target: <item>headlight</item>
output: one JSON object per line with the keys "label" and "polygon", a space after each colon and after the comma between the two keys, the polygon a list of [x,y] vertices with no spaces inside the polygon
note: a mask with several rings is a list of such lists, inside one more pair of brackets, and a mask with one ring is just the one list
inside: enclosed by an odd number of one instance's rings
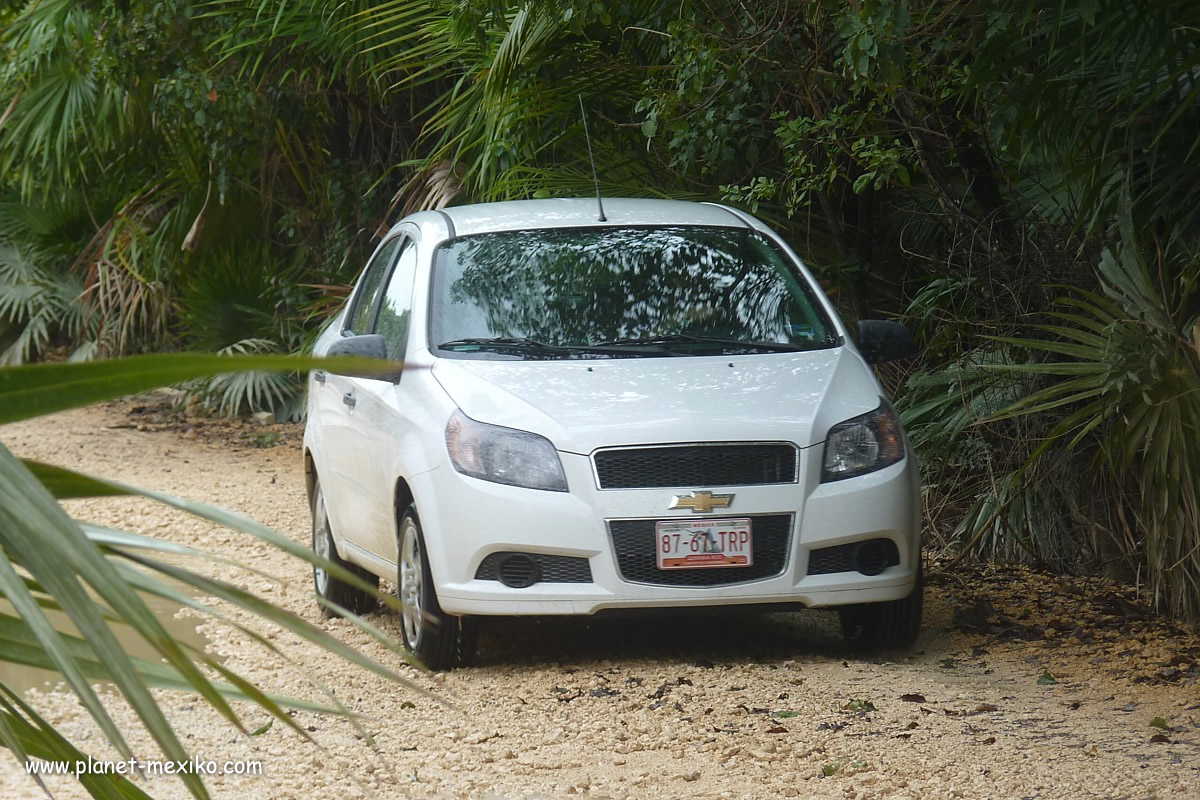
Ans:
{"label": "headlight", "polygon": [[838,423],[830,429],[825,445],[821,482],[830,482],[862,475],[895,464],[904,458],[905,448],[900,423],[895,411],[884,401],[877,409],[867,414]]}
{"label": "headlight", "polygon": [[507,485],[552,491],[567,491],[566,480],[558,454],[551,442],[542,436],[509,428],[482,423],[470,419],[460,411],[455,411],[446,427],[446,442],[451,462],[458,472],[480,479]]}

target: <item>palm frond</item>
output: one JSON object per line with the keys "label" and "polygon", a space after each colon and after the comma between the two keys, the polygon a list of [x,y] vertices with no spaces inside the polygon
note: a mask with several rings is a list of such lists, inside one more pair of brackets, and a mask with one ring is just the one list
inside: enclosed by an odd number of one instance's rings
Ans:
{"label": "palm frond", "polygon": [[0,365],[12,365],[24,363],[47,351],[58,336],[69,343],[78,343],[91,333],[93,319],[79,301],[83,286],[69,274],[57,274],[42,268],[15,246],[0,240],[0,322],[7,322],[17,333],[0,354]]}
{"label": "palm frond", "polygon": [[[1133,486],[1139,530],[1122,529],[1113,537],[1124,544],[1124,557],[1145,564],[1151,596],[1158,606],[1195,622],[1200,619],[1200,589],[1192,577],[1200,570],[1200,461],[1193,449],[1182,445],[1200,433],[1200,355],[1194,342],[1195,311],[1181,320],[1178,309],[1197,308],[1196,290],[1200,261],[1190,250],[1169,242],[1155,249],[1156,263],[1142,250],[1128,213],[1124,220],[1121,246],[1103,252],[1098,267],[1105,296],[1077,290],[1064,297],[1062,305],[1072,310],[1056,314],[1061,323],[1038,326],[1043,338],[1006,337],[1005,342],[1046,360],[1007,368],[1021,373],[1052,378],[1052,382],[1011,404],[992,419],[1005,419],[1049,412],[1061,415],[1022,471],[1051,453],[1087,448],[1093,453],[1091,470],[1107,488],[1092,488],[1116,507],[1126,501],[1123,491],[1111,492],[1111,486]],[[1183,277],[1178,281],[1155,280],[1169,274]]]}
{"label": "palm frond", "polygon": [[[226,667],[176,641],[145,603],[144,594],[183,599],[180,584],[278,625],[333,654],[392,681],[404,682],[392,669],[352,649],[310,623],[226,581],[214,579],[156,555],[163,551],[179,557],[191,549],[83,524],[66,515],[58,499],[97,496],[143,495],[256,537],[321,566],[354,585],[372,591],[357,575],[312,554],[289,538],[227,511],[37,463],[23,463],[0,445],[0,594],[17,613],[0,613],[0,660],[59,671],[109,742],[125,758],[131,754],[126,735],[109,714],[90,681],[111,681],[168,759],[187,760],[187,750],[150,691],[155,686],[193,691],[237,728],[244,728],[230,701],[250,701],[303,736],[307,735],[284,710],[288,705],[344,715],[349,713],[332,695],[326,705],[268,695]],[[252,362],[263,369],[304,367],[310,364],[289,358],[160,356],[116,361],[0,368],[0,401],[5,422],[182,378],[206,378],[235,363]],[[6,686],[0,685],[0,743],[24,759],[77,757],[81,754]],[[83,784],[94,797],[145,797],[135,786],[112,778],[88,778]],[[146,642],[163,662],[128,656],[114,630],[120,626]],[[69,618],[79,635],[60,633],[46,613],[58,609]],[[399,654],[401,649],[370,624],[350,614],[349,619]],[[181,778],[194,798],[209,797],[201,777],[187,774]],[[185,600],[186,605],[219,618],[224,615],[199,601]],[[242,628],[252,639],[275,650],[262,636]],[[203,668],[217,672],[224,680],[214,681]]]}
{"label": "palm frond", "polygon": [[[305,386],[298,373],[280,373],[257,370],[247,370],[215,376],[204,385],[202,393],[211,400],[219,413],[231,417],[264,410],[272,411],[278,420],[293,421],[300,419],[303,413],[303,399]],[[237,342],[219,352],[225,355],[267,354],[279,352],[279,345],[272,340],[251,338]]]}

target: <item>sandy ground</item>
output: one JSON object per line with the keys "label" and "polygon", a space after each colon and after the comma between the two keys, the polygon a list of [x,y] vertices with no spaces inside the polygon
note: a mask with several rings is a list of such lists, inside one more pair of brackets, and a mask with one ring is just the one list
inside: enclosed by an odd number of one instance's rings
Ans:
{"label": "sandy ground", "polygon": [[[1123,587],[980,569],[927,587],[927,628],[911,655],[860,658],[843,648],[829,613],[633,621],[535,620],[494,622],[483,631],[479,665],[438,677],[419,673],[342,621],[323,621],[311,600],[309,570],[240,533],[230,532],[143,501],[112,499],[70,504],[76,516],[176,540],[251,564],[279,578],[241,575],[215,561],[210,569],[288,607],[389,664],[452,705],[382,681],[277,631],[268,634],[292,659],[285,663],[212,622],[200,628],[227,664],[275,692],[320,699],[322,685],[362,716],[374,747],[344,721],[301,711],[295,717],[316,742],[308,743],[278,724],[256,737],[240,733],[186,694],[161,695],[186,744],[202,759],[260,761],[262,776],[206,778],[215,798],[557,798],[778,797],[851,798],[1200,798],[1200,642],[1142,616]],[[305,542],[309,532],[296,427],[279,426],[280,445],[252,431],[138,430],[125,405],[87,409],[1,428],[0,439],[16,453],[235,509]],[[102,759],[112,752],[71,695],[44,689],[28,697],[80,747]],[[0,798],[43,797],[13,757],[0,753]],[[138,783],[157,798],[186,796],[177,779],[149,776]],[[70,778],[48,779],[56,797],[84,796]],[[129,736],[140,759],[157,757],[144,733]],[[377,613],[370,619],[398,637],[396,617]],[[247,708],[244,722],[251,731],[266,721],[266,713]],[[114,699],[116,719],[131,725],[131,715]]]}

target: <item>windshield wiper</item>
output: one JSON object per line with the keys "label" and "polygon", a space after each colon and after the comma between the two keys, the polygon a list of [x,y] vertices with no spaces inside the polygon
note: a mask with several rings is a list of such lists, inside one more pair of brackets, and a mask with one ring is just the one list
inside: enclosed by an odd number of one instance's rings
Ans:
{"label": "windshield wiper", "polygon": [[528,338],[490,337],[473,337],[453,340],[441,343],[437,348],[452,350],[460,348],[473,348],[489,350],[504,350],[529,353],[534,352],[565,357],[575,354],[597,354],[627,357],[640,355],[657,356],[670,354],[661,346],[636,347],[599,345],[555,345]]}
{"label": "windshield wiper", "polygon": [[541,342],[533,339],[525,338],[489,337],[474,337],[447,341],[438,345],[438,349],[453,349],[461,347],[482,346],[547,349],[558,350],[556,346]]}
{"label": "windshield wiper", "polygon": [[670,334],[643,338],[629,338],[612,340],[599,343],[596,346],[613,347],[638,346],[702,345],[716,346],[723,349],[760,350],[775,352],[794,352],[810,349],[804,345],[788,343],[748,341],[716,337],[704,337],[681,334]]}

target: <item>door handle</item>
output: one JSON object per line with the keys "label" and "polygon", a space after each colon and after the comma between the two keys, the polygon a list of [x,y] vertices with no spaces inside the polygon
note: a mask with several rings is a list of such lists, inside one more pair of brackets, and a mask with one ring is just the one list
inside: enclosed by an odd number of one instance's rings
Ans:
{"label": "door handle", "polygon": [[316,370],[313,374],[314,379],[320,384],[324,384],[326,381],[326,373],[320,370]]}
{"label": "door handle", "polygon": [[356,401],[354,396],[352,392],[348,392],[343,395],[342,400],[343,403],[352,408],[356,405]]}

